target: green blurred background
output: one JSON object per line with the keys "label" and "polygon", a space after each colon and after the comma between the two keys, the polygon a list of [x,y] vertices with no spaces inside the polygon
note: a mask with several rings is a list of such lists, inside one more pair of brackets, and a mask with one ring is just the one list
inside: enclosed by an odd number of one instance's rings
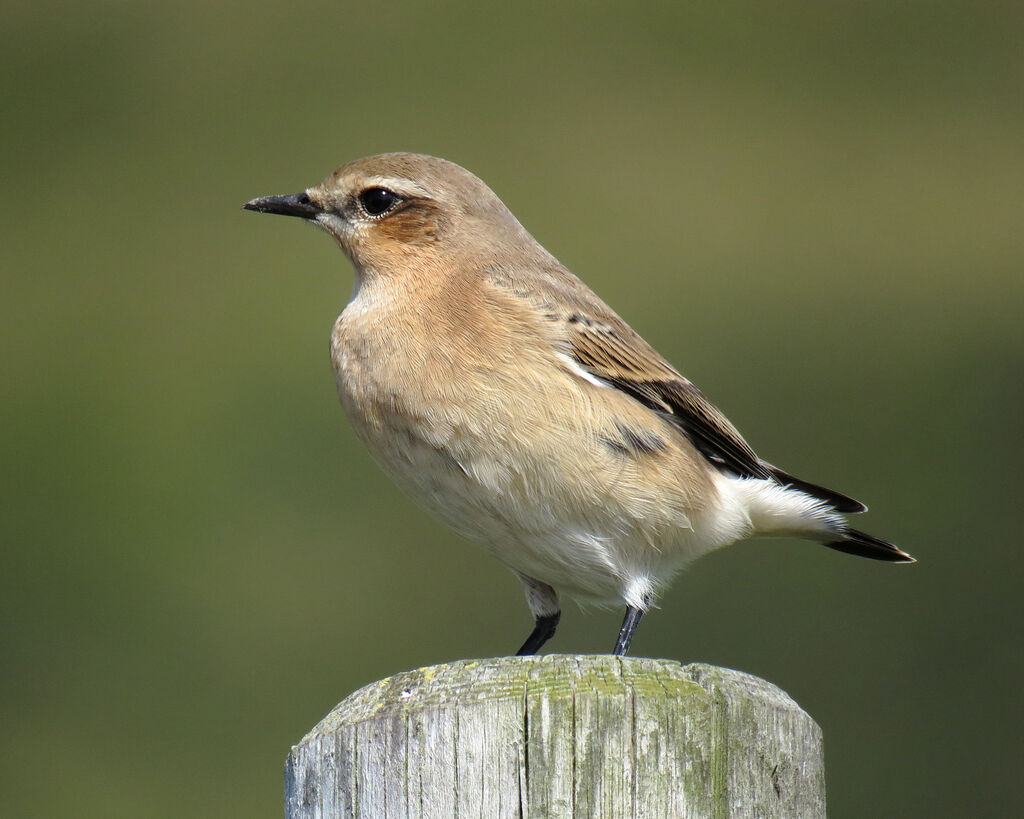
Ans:
{"label": "green blurred background", "polygon": [[[532,625],[518,583],[494,561],[425,516],[384,479],[357,442],[337,406],[327,350],[328,330],[350,291],[351,268],[327,238],[299,224],[242,212],[250,196],[301,190],[346,160],[387,150],[427,151],[457,161],[484,177],[542,243],[585,280],[726,411],[765,458],[869,502],[863,528],[893,539],[921,560],[913,567],[876,564],[793,541],[744,543],[694,564],[638,632],[634,654],[713,662],[761,675],[790,692],[824,727],[831,817],[1011,816],[1021,811],[1021,482],[1024,285],[1024,6],[1012,2],[656,3],[375,3],[198,0],[4,3],[0,31],[3,193],[0,405],[3,817],[279,817],[285,752],[339,700],[361,684],[415,666],[513,651]],[[609,651],[621,613],[580,611],[569,603],[553,652]]]}

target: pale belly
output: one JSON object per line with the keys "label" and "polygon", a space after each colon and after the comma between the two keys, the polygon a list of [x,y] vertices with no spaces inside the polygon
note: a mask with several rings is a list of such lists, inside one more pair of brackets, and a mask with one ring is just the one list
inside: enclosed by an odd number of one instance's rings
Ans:
{"label": "pale belly", "polygon": [[410,413],[408,397],[365,388],[365,380],[351,376],[358,363],[342,358],[347,367],[338,369],[339,396],[352,425],[382,469],[417,502],[462,535],[482,544],[508,567],[588,602],[616,604],[640,578],[653,589],[662,586],[683,565],[731,538],[708,537],[702,512],[688,508],[678,495],[655,484],[652,497],[644,497],[644,486],[635,464],[625,463],[588,426],[584,410],[553,419],[545,401],[525,399],[515,406],[478,402],[464,394],[458,400],[438,398]]}

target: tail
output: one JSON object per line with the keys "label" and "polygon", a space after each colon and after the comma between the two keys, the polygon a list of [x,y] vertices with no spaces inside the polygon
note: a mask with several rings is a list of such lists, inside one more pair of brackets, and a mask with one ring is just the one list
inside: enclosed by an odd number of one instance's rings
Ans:
{"label": "tail", "polygon": [[[898,563],[911,563],[916,562],[914,558],[889,542],[844,525],[837,533],[842,538],[834,541],[823,541],[827,547],[846,553],[877,560]],[[797,478],[772,465],[762,461],[774,479],[783,485],[794,488],[822,502],[836,512],[847,514],[856,514],[866,511],[867,507],[862,503],[839,492]]]}
{"label": "tail", "polygon": [[[889,542],[849,527],[843,515],[863,511],[864,505],[846,496],[798,479],[776,470],[778,474],[769,479],[741,478],[720,474],[717,486],[723,497],[735,499],[742,510],[750,527],[744,536],[759,535],[793,537],[815,541],[835,550],[854,555],[887,562],[902,563],[916,562],[914,558]],[[785,484],[779,482],[779,476],[785,476]]]}
{"label": "tail", "polygon": [[916,562],[914,558],[889,542],[854,529],[845,528],[841,531],[842,539],[824,543],[827,547],[850,554],[876,560],[897,563],[911,563]]}

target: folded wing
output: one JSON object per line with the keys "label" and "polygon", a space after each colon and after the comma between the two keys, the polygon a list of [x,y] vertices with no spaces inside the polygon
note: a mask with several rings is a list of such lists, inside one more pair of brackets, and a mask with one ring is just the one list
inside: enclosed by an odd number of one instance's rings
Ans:
{"label": "folded wing", "polygon": [[841,513],[858,513],[866,510],[864,504],[840,493],[795,477],[759,458],[728,419],[689,381],[675,370],[644,340],[616,316],[597,317],[577,310],[564,318],[570,353],[578,364],[594,377],[628,394],[667,419],[680,429],[706,459],[720,469],[744,477],[771,479],[782,485],[789,485],[823,501]]}

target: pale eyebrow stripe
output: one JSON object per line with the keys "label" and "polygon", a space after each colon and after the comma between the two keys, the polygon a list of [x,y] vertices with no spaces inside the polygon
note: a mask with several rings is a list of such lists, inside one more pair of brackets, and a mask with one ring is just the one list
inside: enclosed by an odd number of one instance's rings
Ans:
{"label": "pale eyebrow stripe", "polygon": [[416,183],[406,178],[396,177],[374,176],[366,179],[368,187],[378,186],[386,188],[400,195],[407,195],[429,197],[428,191]]}

